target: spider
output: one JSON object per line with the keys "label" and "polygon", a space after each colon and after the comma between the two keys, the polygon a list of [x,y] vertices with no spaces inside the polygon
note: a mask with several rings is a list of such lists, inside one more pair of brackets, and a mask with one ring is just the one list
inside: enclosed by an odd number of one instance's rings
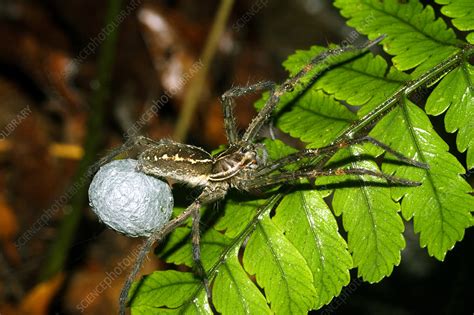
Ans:
{"label": "spider", "polygon": [[[428,168],[424,164],[411,159],[395,151],[385,144],[368,136],[348,137],[324,147],[313,149],[304,149],[274,161],[269,161],[265,147],[256,140],[262,127],[268,120],[283,94],[293,90],[303,77],[317,65],[331,57],[351,50],[361,52],[381,41],[382,37],[357,47],[353,46],[330,49],[316,56],[294,76],[289,78],[280,85],[265,81],[246,87],[234,87],[221,96],[223,108],[225,130],[228,141],[228,148],[215,156],[198,147],[167,140],[156,141],[142,136],[130,139],[121,147],[102,160],[101,165],[123,152],[138,148],[138,170],[146,174],[187,184],[202,189],[197,198],[180,214],[170,221],[160,230],[152,234],[144,243],[134,266],[125,283],[120,296],[120,314],[125,314],[127,295],[133,281],[140,269],[146,256],[155,242],[159,241],[191,217],[192,221],[191,235],[192,243],[192,254],[198,275],[201,279],[209,299],[211,298],[211,292],[206,274],[200,259],[200,207],[223,199],[231,188],[244,192],[249,192],[277,186],[287,182],[294,182],[300,179],[312,180],[321,176],[366,175],[384,179],[391,183],[408,186],[416,186],[420,183],[361,168],[329,169],[323,168],[324,161],[317,164],[309,164],[301,165],[301,161],[322,156],[330,157],[343,148],[354,145],[368,142],[392,154],[401,161],[417,167]],[[234,99],[245,94],[264,90],[270,91],[268,100],[246,129],[242,136],[238,134],[233,111]],[[291,171],[284,168],[289,165],[296,165]]]}

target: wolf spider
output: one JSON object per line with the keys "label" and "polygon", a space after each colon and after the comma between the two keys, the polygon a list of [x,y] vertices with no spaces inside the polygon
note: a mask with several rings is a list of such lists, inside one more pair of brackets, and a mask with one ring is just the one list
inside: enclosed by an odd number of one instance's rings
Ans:
{"label": "wolf spider", "polygon": [[[226,92],[222,97],[225,130],[228,141],[228,148],[215,157],[199,147],[179,143],[168,140],[155,141],[145,137],[130,139],[122,146],[103,159],[102,163],[109,161],[120,153],[136,148],[141,152],[138,157],[138,169],[146,174],[175,181],[202,188],[201,193],[183,212],[170,221],[160,230],[151,235],[144,243],[135,264],[126,281],[120,295],[120,314],[125,314],[127,295],[133,281],[140,269],[146,256],[155,242],[159,241],[191,217],[192,221],[192,254],[198,274],[202,280],[209,299],[212,295],[205,272],[200,259],[200,210],[201,206],[223,199],[231,188],[246,192],[271,187],[300,179],[314,179],[321,176],[366,175],[384,179],[391,183],[415,187],[419,183],[362,168],[347,168],[325,169],[320,165],[299,165],[298,162],[324,155],[332,156],[342,148],[368,142],[392,154],[401,161],[419,167],[427,168],[424,164],[413,160],[395,151],[388,146],[368,136],[346,139],[318,149],[304,149],[274,161],[268,161],[266,150],[263,144],[256,143],[256,139],[262,127],[267,121],[284,93],[293,90],[303,77],[317,65],[331,57],[350,50],[363,51],[379,42],[382,38],[370,41],[361,46],[330,49],[316,56],[301,70],[278,86],[270,82],[262,82],[246,87],[235,87]],[[254,118],[241,137],[238,133],[233,112],[234,98],[263,90],[270,90],[270,95],[264,106]],[[290,171],[284,168],[289,165],[296,165],[296,168]]]}

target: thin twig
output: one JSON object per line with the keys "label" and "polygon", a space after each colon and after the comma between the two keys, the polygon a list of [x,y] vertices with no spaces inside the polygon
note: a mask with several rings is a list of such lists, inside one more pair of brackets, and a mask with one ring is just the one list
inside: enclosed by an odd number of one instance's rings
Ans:
{"label": "thin twig", "polygon": [[190,128],[191,121],[196,109],[206,77],[217,48],[218,43],[225,28],[228,17],[234,2],[234,0],[222,0],[220,5],[212,27],[211,32],[208,38],[204,49],[201,55],[200,59],[203,65],[202,69],[197,73],[195,78],[190,82],[190,86],[184,100],[183,106],[178,119],[173,138],[179,142],[184,142]]}

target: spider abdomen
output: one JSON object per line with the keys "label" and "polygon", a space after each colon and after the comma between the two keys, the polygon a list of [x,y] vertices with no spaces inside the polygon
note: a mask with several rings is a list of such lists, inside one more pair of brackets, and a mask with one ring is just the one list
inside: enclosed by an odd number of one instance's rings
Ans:
{"label": "spider abdomen", "polygon": [[169,179],[180,182],[186,183],[192,186],[204,186],[208,183],[212,170],[214,158],[209,153],[199,147],[172,142],[156,146],[144,151],[139,157],[139,162],[138,167],[143,173]]}

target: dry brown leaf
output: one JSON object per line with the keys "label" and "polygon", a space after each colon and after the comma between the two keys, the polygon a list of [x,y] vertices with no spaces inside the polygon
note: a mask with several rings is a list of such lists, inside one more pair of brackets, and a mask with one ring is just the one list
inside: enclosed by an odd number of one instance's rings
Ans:
{"label": "dry brown leaf", "polygon": [[22,302],[19,309],[21,314],[28,315],[43,315],[48,314],[48,308],[53,297],[56,295],[64,280],[64,273],[59,273],[47,281],[40,283],[33,288],[26,296]]}
{"label": "dry brown leaf", "polygon": [[49,148],[49,153],[53,156],[60,158],[68,159],[79,160],[83,157],[84,153],[84,151],[82,147],[78,145],[71,144],[57,143],[52,143]]}
{"label": "dry brown leaf", "polygon": [[17,309],[14,305],[10,304],[4,304],[0,305],[0,314],[5,315],[16,315],[18,314],[18,310]]}
{"label": "dry brown leaf", "polygon": [[0,195],[0,240],[5,241],[10,240],[15,237],[18,231],[18,224],[13,209],[9,205],[3,195]]}

